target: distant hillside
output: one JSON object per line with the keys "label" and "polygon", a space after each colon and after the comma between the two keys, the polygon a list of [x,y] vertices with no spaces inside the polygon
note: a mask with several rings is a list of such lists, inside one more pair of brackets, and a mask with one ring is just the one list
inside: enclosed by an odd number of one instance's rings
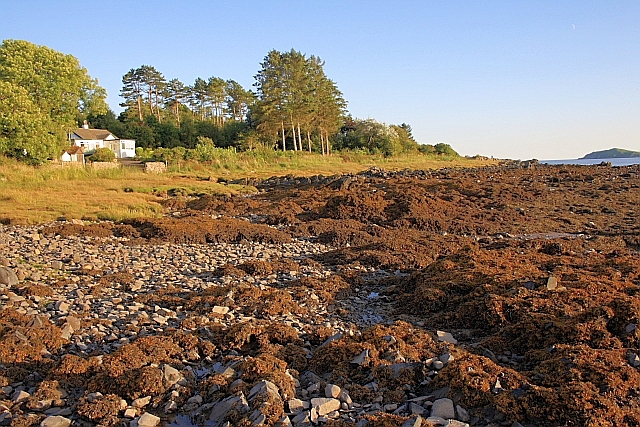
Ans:
{"label": "distant hillside", "polygon": [[607,149],[609,150],[596,151],[586,155],[581,159],[597,159],[620,158],[631,158],[640,157],[640,152],[633,151],[622,149],[617,148]]}

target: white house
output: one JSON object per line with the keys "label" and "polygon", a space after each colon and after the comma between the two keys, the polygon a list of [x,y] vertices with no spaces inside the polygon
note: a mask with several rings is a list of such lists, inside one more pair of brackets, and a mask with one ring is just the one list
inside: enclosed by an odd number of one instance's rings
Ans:
{"label": "white house", "polygon": [[75,146],[82,147],[85,153],[89,154],[99,148],[108,148],[115,152],[116,158],[133,158],[135,155],[135,140],[121,139],[117,137],[107,130],[99,129],[89,129],[86,120],[83,127],[77,129],[70,133],[69,138]]}

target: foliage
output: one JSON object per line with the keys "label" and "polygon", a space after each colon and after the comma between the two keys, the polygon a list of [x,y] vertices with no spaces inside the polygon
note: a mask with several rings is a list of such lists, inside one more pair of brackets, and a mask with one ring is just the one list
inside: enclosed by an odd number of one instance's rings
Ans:
{"label": "foliage", "polygon": [[0,81],[0,153],[23,160],[31,164],[41,164],[59,148],[58,140],[52,131],[51,124],[46,115],[41,113],[39,109],[32,101],[26,89],[9,82]]}
{"label": "foliage", "polygon": [[88,160],[95,162],[113,162],[115,159],[115,153],[111,149],[107,148],[97,148],[90,156]]}
{"label": "foliage", "polygon": [[347,119],[340,133],[335,139],[335,149],[364,150],[370,154],[382,154],[389,156],[405,153],[416,152],[418,149],[418,144],[411,136],[409,127],[407,132],[406,127],[393,125],[389,126],[372,119]]}
{"label": "foliage", "polygon": [[459,157],[459,154],[448,144],[443,143],[439,143],[434,146],[429,144],[419,145],[418,149],[421,153],[431,155],[435,155],[449,157]]}
{"label": "foliage", "polygon": [[106,93],[78,62],[77,58],[56,51],[45,46],[40,46],[21,40],[4,40],[0,46],[0,84],[2,82],[0,106],[0,119],[3,123],[0,133],[0,154],[9,155],[33,163],[41,163],[49,157],[58,157],[66,139],[67,131],[74,127],[77,119],[90,114],[105,114],[108,109],[105,101]]}

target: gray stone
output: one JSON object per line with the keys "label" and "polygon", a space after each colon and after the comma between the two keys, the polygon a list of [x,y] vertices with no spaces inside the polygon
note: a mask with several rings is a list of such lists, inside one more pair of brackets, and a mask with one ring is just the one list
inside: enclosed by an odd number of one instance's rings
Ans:
{"label": "gray stone", "polygon": [[369,357],[369,351],[370,350],[366,349],[363,351],[350,362],[353,364],[362,365]]}
{"label": "gray stone", "polygon": [[79,331],[81,327],[81,320],[74,316],[67,316],[66,319],[66,323],[71,327],[74,332]]}
{"label": "gray stone", "polygon": [[273,399],[281,399],[278,388],[274,383],[264,380],[253,386],[249,393],[248,400],[251,401],[259,397],[265,398],[270,397]]}
{"label": "gray stone", "polygon": [[54,416],[48,416],[40,423],[40,427],[70,427],[71,420],[62,416],[56,415]]}
{"label": "gray stone", "polygon": [[21,390],[16,390],[12,396],[12,400],[14,403],[18,403],[23,402],[27,400],[31,397],[31,395],[25,391]]}
{"label": "gray stone", "polygon": [[223,306],[214,306],[212,310],[212,313],[215,314],[223,315],[227,314],[230,310],[229,307]]}
{"label": "gray stone", "polygon": [[439,357],[440,361],[444,363],[445,365],[453,361],[454,360],[454,356],[449,353],[445,353]]}
{"label": "gray stone", "polygon": [[147,396],[140,398],[136,399],[132,402],[131,406],[137,408],[143,408],[150,403],[151,399],[151,396]]}
{"label": "gray stone", "polygon": [[288,402],[289,412],[293,414],[298,414],[306,409],[308,409],[310,406],[309,402],[294,398],[295,399],[290,399]]}
{"label": "gray stone", "polygon": [[640,367],[640,357],[635,353],[630,353],[629,356],[629,363],[631,366],[635,368]]}
{"label": "gray stone", "polygon": [[434,401],[431,410],[431,417],[439,417],[445,419],[455,419],[455,411],[452,399],[445,398],[441,398]]}
{"label": "gray stone", "polygon": [[453,337],[451,333],[442,331],[437,331],[438,341],[453,344],[457,344],[457,340]]}
{"label": "gray stone", "polygon": [[230,396],[215,404],[212,409],[209,419],[215,423],[222,424],[231,411],[236,410],[242,413],[248,412],[249,408],[248,403],[243,393],[241,393],[236,396]]}
{"label": "gray stone", "polygon": [[325,397],[330,398],[338,398],[340,395],[342,390],[339,386],[331,384],[327,384],[325,388]]}
{"label": "gray stone", "polygon": [[147,412],[140,416],[137,420],[137,426],[140,427],[155,427],[160,422],[160,418],[154,415]]}
{"label": "gray stone", "polygon": [[468,424],[464,422],[453,419],[449,420],[444,424],[444,427],[469,427],[469,424]]}
{"label": "gray stone", "polygon": [[169,388],[180,381],[184,376],[176,369],[167,364],[163,365],[163,378],[165,387]]}
{"label": "gray stone", "polygon": [[402,425],[402,427],[419,427],[422,425],[422,421],[423,421],[422,417],[418,415],[412,417],[405,421]]}
{"label": "gray stone", "polygon": [[447,422],[448,421],[440,417],[435,417],[431,416],[426,419],[426,420],[429,425],[442,426],[444,426]]}
{"label": "gray stone", "polygon": [[457,405],[456,406],[457,419],[464,422],[469,422],[471,418],[467,410],[462,407],[463,406]]}
{"label": "gray stone", "polygon": [[277,421],[274,425],[274,427],[289,427],[292,425],[291,420],[287,417],[289,416],[284,415],[282,418]]}
{"label": "gray stone", "polygon": [[631,323],[625,327],[625,329],[626,333],[630,334],[631,333],[635,332],[635,331],[637,327],[635,324]]}
{"label": "gray stone", "polygon": [[5,285],[10,287],[18,284],[19,282],[18,278],[14,270],[8,267],[0,267],[0,285]]}
{"label": "gray stone", "polygon": [[290,421],[296,426],[298,426],[309,422],[309,418],[310,414],[309,411],[304,411],[299,413]]}
{"label": "gray stone", "polygon": [[325,416],[331,412],[339,410],[341,406],[341,402],[337,399],[333,398],[315,398],[311,399],[311,408],[316,409],[319,416]]}

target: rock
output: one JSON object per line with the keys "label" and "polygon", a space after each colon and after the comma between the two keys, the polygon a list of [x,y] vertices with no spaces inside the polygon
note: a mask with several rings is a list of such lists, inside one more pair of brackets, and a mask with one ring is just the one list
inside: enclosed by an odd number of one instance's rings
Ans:
{"label": "rock", "polygon": [[625,329],[626,333],[630,334],[631,333],[635,332],[635,331],[637,327],[635,324],[631,323],[625,327]]}
{"label": "rock", "polygon": [[342,390],[339,386],[331,384],[327,384],[325,388],[325,397],[330,398],[338,398],[340,395]]}
{"label": "rock", "polygon": [[295,399],[290,399],[288,402],[289,412],[294,414],[298,414],[306,409],[308,409],[310,406],[309,402],[300,400],[301,399],[293,398]]}
{"label": "rock", "polygon": [[440,361],[446,365],[447,364],[454,360],[454,356],[449,353],[445,353],[439,357]]}
{"label": "rock", "polygon": [[166,403],[163,409],[165,413],[169,413],[177,411],[178,407],[178,405],[175,401],[171,400]]}
{"label": "rock", "polygon": [[452,420],[448,420],[444,425],[444,427],[469,427],[469,424],[457,420],[451,419]]}
{"label": "rock", "polygon": [[29,399],[31,396],[30,394],[22,390],[16,390],[11,398],[14,403],[20,403],[25,401]]}
{"label": "rock", "polygon": [[55,309],[58,311],[63,312],[65,313],[69,311],[69,304],[64,301],[57,301],[55,305]]}
{"label": "rock", "polygon": [[249,393],[248,400],[251,401],[261,396],[266,399],[268,397],[279,400],[281,399],[278,388],[275,384],[267,380],[263,380],[253,386]]}
{"label": "rock", "polygon": [[342,333],[339,332],[334,335],[330,337],[321,344],[319,348],[323,347],[334,341],[339,340],[341,337],[342,339]]}
{"label": "rock", "polygon": [[450,334],[452,333],[441,331],[437,331],[438,341],[453,344],[457,344],[457,340]]}
{"label": "rock", "polygon": [[427,424],[431,426],[444,426],[448,421],[440,417],[435,417],[431,416],[426,419]]}
{"label": "rock", "polygon": [[61,334],[62,338],[69,340],[74,332],[72,327],[67,323],[66,322],[62,329]]}
{"label": "rock", "polygon": [[292,425],[291,420],[287,417],[289,416],[284,415],[282,418],[277,421],[274,425],[274,427],[289,427]]}
{"label": "rock", "polygon": [[131,406],[135,408],[143,408],[150,403],[151,399],[151,396],[147,396],[145,397],[136,399],[132,402]]}
{"label": "rock", "polygon": [[434,401],[431,410],[430,417],[439,417],[445,419],[455,419],[455,412],[453,402],[451,399],[446,398],[442,398]]}
{"label": "rock", "polygon": [[10,287],[15,286],[19,283],[18,278],[14,270],[8,267],[0,267],[0,285],[5,285]]}
{"label": "rock", "polygon": [[333,398],[315,398],[311,399],[311,408],[316,409],[319,416],[325,416],[331,412],[339,410],[341,406],[340,400]]}
{"label": "rock", "polygon": [[423,420],[421,416],[417,415],[412,417],[405,421],[402,425],[402,427],[419,427],[423,424],[422,423]]}
{"label": "rock", "polygon": [[52,261],[50,264],[52,269],[59,270],[63,268],[63,263],[60,261]]}
{"label": "rock", "polygon": [[194,396],[193,396],[187,400],[187,403],[192,404],[202,404],[203,400],[203,397],[200,395],[196,395]]}
{"label": "rock", "polygon": [[352,364],[362,365],[369,357],[369,351],[370,350],[366,349],[362,352],[351,361]]}
{"label": "rock", "polygon": [[351,405],[353,402],[347,390],[342,390],[339,397],[340,400],[348,405]]}
{"label": "rock", "polygon": [[457,419],[464,422],[469,422],[471,418],[467,410],[460,406],[461,405],[456,405],[456,407]]}
{"label": "rock", "polygon": [[54,416],[48,416],[40,423],[40,427],[70,427],[71,420],[62,416],[56,415]]}
{"label": "rock", "polygon": [[165,387],[169,388],[180,381],[183,377],[181,373],[176,369],[167,364],[163,365],[163,380]]}
{"label": "rock", "polygon": [[299,413],[290,421],[292,422],[294,426],[298,426],[309,422],[310,411],[304,411]]}
{"label": "rock", "polygon": [[236,410],[241,413],[245,413],[249,411],[249,406],[244,394],[241,393],[236,396],[230,396],[215,404],[212,409],[209,419],[215,423],[220,424],[224,422],[231,411]]}
{"label": "rock", "polygon": [[410,402],[408,405],[408,410],[410,414],[420,416],[424,414],[425,410],[422,406],[414,402]]}
{"label": "rock", "polygon": [[137,426],[140,427],[155,427],[160,422],[160,418],[154,415],[147,412],[140,416],[137,420]]}
{"label": "rock", "polygon": [[437,360],[433,362],[432,365],[434,369],[439,370],[443,368],[444,367],[444,363],[441,361],[439,360]]}
{"label": "rock", "polygon": [[74,332],[79,331],[81,328],[81,320],[74,316],[67,316],[66,319],[66,323],[71,327]]}
{"label": "rock", "polygon": [[550,276],[547,281],[547,289],[550,290],[556,290],[558,286],[558,281],[556,277],[552,276]]}
{"label": "rock", "polygon": [[124,413],[124,417],[126,418],[133,419],[137,414],[137,410],[134,408],[127,408]]}
{"label": "rock", "polygon": [[212,314],[216,314],[223,315],[227,314],[230,310],[229,307],[223,306],[214,306],[212,310]]}
{"label": "rock", "polygon": [[640,367],[640,357],[635,353],[630,353],[629,356],[629,363],[631,366],[635,368]]}

